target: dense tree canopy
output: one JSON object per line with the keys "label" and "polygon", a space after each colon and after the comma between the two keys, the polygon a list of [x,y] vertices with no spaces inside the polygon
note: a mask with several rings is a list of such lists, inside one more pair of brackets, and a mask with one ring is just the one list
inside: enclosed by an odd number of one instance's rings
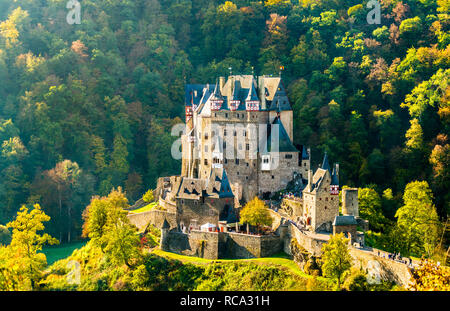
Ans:
{"label": "dense tree canopy", "polygon": [[[126,1],[82,0],[81,5],[81,24],[67,24],[65,1],[0,0],[0,224],[10,221],[20,205],[39,203],[52,219],[46,229],[63,241],[79,236],[82,224],[81,212],[93,194],[106,195],[115,187],[122,186],[131,202],[143,196],[144,190],[155,187],[157,177],[179,173],[180,163],[170,157],[171,144],[176,138],[169,132],[173,125],[183,121],[184,83],[214,83],[217,76],[232,73],[278,74],[281,64],[285,69],[282,74],[294,112],[294,144],[312,146],[313,163],[318,163],[325,149],[332,160],[340,163],[340,182],[353,186],[378,185],[377,192],[390,188],[398,206],[407,183],[416,180],[427,180],[433,193],[437,216],[444,219],[449,212],[448,152],[449,108],[450,23],[448,1],[381,0],[381,24],[368,24],[366,2],[352,0],[316,1],[273,0],[263,1],[241,0],[146,0]],[[55,182],[53,171],[67,159],[81,171],[74,179]]]}

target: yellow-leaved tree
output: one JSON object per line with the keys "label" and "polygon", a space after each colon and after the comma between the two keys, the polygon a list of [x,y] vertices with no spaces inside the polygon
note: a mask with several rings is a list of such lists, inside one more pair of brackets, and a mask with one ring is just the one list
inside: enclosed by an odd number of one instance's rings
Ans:
{"label": "yellow-leaved tree", "polygon": [[42,277],[42,270],[47,266],[46,256],[40,252],[44,244],[57,244],[58,240],[47,234],[40,234],[45,228],[43,223],[49,221],[50,217],[43,212],[38,204],[34,204],[34,208],[30,210],[25,206],[22,207],[13,221],[7,224],[7,228],[12,228],[12,236],[10,244],[6,246],[0,246],[0,290],[33,290]]}
{"label": "yellow-leaved tree", "polygon": [[240,213],[240,223],[242,224],[247,223],[247,233],[249,230],[248,225],[256,226],[258,229],[262,226],[272,226],[273,219],[270,214],[269,208],[268,208],[263,201],[256,197],[254,199],[247,203]]}

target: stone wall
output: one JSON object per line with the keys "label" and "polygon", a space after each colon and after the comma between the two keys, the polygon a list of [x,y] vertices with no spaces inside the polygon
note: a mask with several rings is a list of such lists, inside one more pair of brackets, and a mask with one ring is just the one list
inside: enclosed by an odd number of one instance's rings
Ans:
{"label": "stone wall", "polygon": [[288,230],[288,234],[286,236],[284,243],[284,250],[286,253],[291,255],[289,247],[291,238],[295,238],[301,246],[302,246],[310,253],[315,256],[320,256],[322,252],[321,250],[323,245],[329,241],[325,240],[321,240],[305,234],[300,231],[295,225],[289,224]]}
{"label": "stone wall", "polygon": [[226,236],[224,249],[226,250],[225,253],[219,254],[223,256],[222,258],[235,258],[239,259],[252,258],[267,257],[279,252],[282,250],[282,242],[279,236],[260,236],[243,234],[237,233],[232,233],[230,232],[223,236]]}
{"label": "stone wall", "polygon": [[299,199],[294,200],[292,199],[284,198],[281,203],[281,208],[286,211],[287,214],[293,218],[295,218],[299,217],[303,215],[303,200]]}
{"label": "stone wall", "polygon": [[167,246],[163,248],[163,250],[184,255],[190,256],[194,256],[209,259],[218,259],[218,249],[219,233],[215,232],[208,232],[196,231],[192,230],[190,234],[185,234],[181,232],[169,232],[167,235],[167,239],[163,244]]}
{"label": "stone wall", "polygon": [[228,232],[208,232],[193,230],[188,234],[172,231],[167,233],[167,237],[161,244],[163,250],[189,256],[193,256],[210,259],[228,258],[239,259],[266,257],[270,256],[281,251],[283,247],[283,240],[278,236],[259,236]]}
{"label": "stone wall", "polygon": [[[382,280],[394,282],[400,286],[407,287],[410,283],[410,278],[411,276],[407,265],[402,263],[380,257],[375,254],[377,250],[371,249],[366,249],[364,250],[352,247],[349,247],[350,253],[354,260],[353,264],[357,267],[362,267],[368,274],[369,282],[378,283]],[[289,233],[284,240],[284,251],[290,255],[289,243],[291,238],[297,239],[298,243],[306,249],[310,253],[315,256],[320,256],[322,253],[321,248],[328,240],[321,240],[303,233],[297,228],[291,224],[289,226]]]}
{"label": "stone wall", "polygon": [[354,264],[358,268],[362,266],[368,274],[369,283],[378,283],[382,280],[394,282],[406,288],[410,285],[411,279],[411,275],[408,268],[405,264],[388,259],[379,257],[373,252],[350,247],[350,253],[354,259]]}
{"label": "stone wall", "polygon": [[127,215],[127,216],[131,223],[137,227],[139,231],[143,231],[147,226],[150,223],[154,225],[158,228],[161,228],[165,218],[169,223],[172,229],[177,227],[176,216],[177,214],[159,210],[152,210],[150,211],[144,212],[136,214],[131,213]]}

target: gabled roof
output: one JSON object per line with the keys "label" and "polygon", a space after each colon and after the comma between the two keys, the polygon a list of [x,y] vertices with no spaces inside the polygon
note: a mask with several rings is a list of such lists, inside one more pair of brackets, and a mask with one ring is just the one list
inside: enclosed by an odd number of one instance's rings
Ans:
{"label": "gabled roof", "polygon": [[182,183],[181,181],[180,187],[177,193],[178,198],[193,199],[197,199],[201,196],[202,192],[205,188],[205,180],[194,178],[183,178]]}
{"label": "gabled roof", "polygon": [[282,123],[280,118],[277,116],[272,123],[274,125],[279,125],[273,129],[278,128],[278,150],[272,150],[272,138],[273,134],[272,132],[272,128],[269,124],[267,132],[268,133],[266,142],[263,141],[261,145],[264,148],[260,151],[264,153],[271,152],[298,152],[297,148],[293,145]]}
{"label": "gabled roof", "polygon": [[328,171],[329,174],[329,171],[321,168],[318,168],[315,173],[312,179],[312,182],[307,185],[304,190],[306,192],[314,193],[318,191],[317,190],[321,188],[323,180],[324,180]]}
{"label": "gabled roof", "polygon": [[216,83],[215,88],[210,99],[213,100],[223,100],[223,97],[220,91],[220,87],[217,81]]}
{"label": "gabled roof", "polygon": [[348,216],[336,216],[333,222],[333,226],[340,226],[353,225],[357,225],[357,223],[356,218],[352,215]]}
{"label": "gabled roof", "polygon": [[211,170],[211,174],[207,183],[206,193],[210,196],[216,196],[221,198],[230,197],[234,197],[226,172],[224,168],[215,168]]}
{"label": "gabled roof", "polygon": [[200,104],[200,101],[203,96],[203,90],[205,86],[204,84],[187,84],[185,88],[185,105],[188,106],[192,106],[193,104],[197,106]]}

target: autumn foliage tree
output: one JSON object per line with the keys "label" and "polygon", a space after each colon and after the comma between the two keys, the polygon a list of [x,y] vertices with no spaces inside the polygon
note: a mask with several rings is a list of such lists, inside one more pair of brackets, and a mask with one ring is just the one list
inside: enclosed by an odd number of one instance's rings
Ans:
{"label": "autumn foliage tree", "polygon": [[[247,203],[244,207],[240,212],[240,224],[246,224],[258,227],[258,231],[261,226],[272,226],[273,219],[270,214],[269,210],[265,203],[256,196],[254,199]],[[248,232],[248,227],[247,230]]]}
{"label": "autumn foliage tree", "polygon": [[14,220],[7,224],[7,227],[12,229],[12,236],[10,244],[6,246],[0,246],[0,290],[32,290],[36,288],[37,284],[42,277],[42,271],[47,265],[46,258],[44,254],[40,252],[44,245],[58,244],[58,240],[45,233],[41,233],[45,228],[43,223],[49,221],[50,217],[43,212],[37,203],[31,210],[25,206],[22,207]]}

